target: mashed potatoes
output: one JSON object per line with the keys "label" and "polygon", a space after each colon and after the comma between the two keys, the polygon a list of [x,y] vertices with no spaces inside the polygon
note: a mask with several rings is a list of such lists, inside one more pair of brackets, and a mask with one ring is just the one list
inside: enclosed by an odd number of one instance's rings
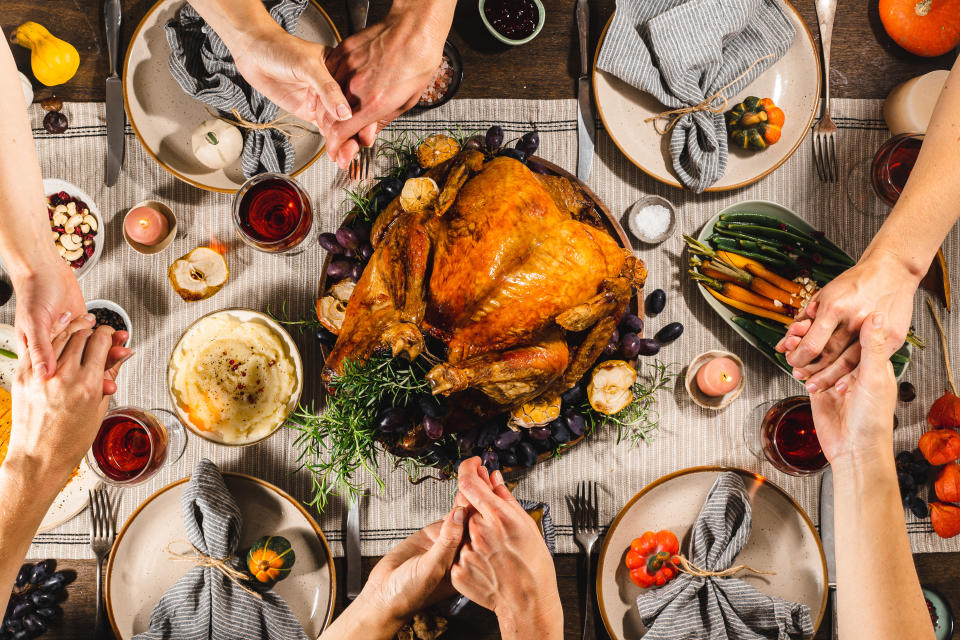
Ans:
{"label": "mashed potatoes", "polygon": [[175,402],[180,412],[196,430],[215,440],[231,444],[242,444],[259,440],[273,431],[285,420],[292,397],[298,387],[296,368],[282,337],[266,323],[254,319],[242,320],[228,314],[218,314],[201,319],[183,337],[171,357],[168,382]]}

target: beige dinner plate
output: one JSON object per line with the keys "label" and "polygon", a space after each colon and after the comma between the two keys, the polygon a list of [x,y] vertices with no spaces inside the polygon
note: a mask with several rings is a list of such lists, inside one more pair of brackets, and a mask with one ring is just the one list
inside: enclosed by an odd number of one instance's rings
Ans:
{"label": "beige dinner plate", "polygon": [[[205,190],[233,193],[245,182],[239,160],[221,170],[212,170],[199,163],[192,152],[191,136],[196,127],[212,117],[203,103],[187,96],[174,79],[168,68],[169,47],[163,25],[185,4],[184,0],[160,0],[144,16],[133,35],[125,60],[122,79],[127,116],[137,137],[149,155],[165,169],[181,180]],[[341,39],[332,21],[316,0],[312,0],[302,16],[295,33],[298,37],[334,47]],[[323,152],[324,140],[319,132],[291,138],[295,151],[295,163],[292,175],[297,175],[313,163]],[[317,127],[308,125],[315,132]]]}
{"label": "beige dinner plate", "polygon": [[650,484],[634,496],[619,513],[606,534],[598,565],[597,596],[600,614],[608,632],[613,640],[632,640],[643,637],[645,631],[636,608],[636,597],[644,591],[631,582],[623,561],[631,541],[645,532],[667,529],[676,533],[681,543],[681,551],[686,552],[691,528],[710,490],[720,473],[730,471],[740,473],[752,498],[752,534],[735,562],[776,574],[762,576],[741,574],[742,579],[766,594],[809,606],[815,630],[819,627],[826,605],[826,564],[819,536],[806,513],[789,495],[770,481],[744,470],[719,467],[694,467],[668,475]]}
{"label": "beige dinner plate", "polygon": [[[106,570],[105,603],[116,639],[127,640],[146,630],[151,614],[163,594],[183,575],[191,569],[189,563],[171,560],[165,549],[171,541],[187,540],[180,501],[190,478],[186,478],[170,484],[152,495],[131,515],[116,538]],[[262,536],[273,534],[288,538],[294,550],[297,559],[289,576],[275,585],[274,591],[284,599],[303,626],[308,637],[317,638],[332,618],[336,585],[334,564],[328,544],[318,524],[296,500],[274,485],[248,475],[223,472],[225,483],[239,505],[243,520],[242,533],[238,552],[242,552]]]}
{"label": "beige dinner plate", "polygon": [[[802,18],[793,6],[783,0],[787,15],[796,29],[796,35],[785,55],[729,101],[730,108],[750,95],[772,98],[784,111],[786,118],[780,141],[762,151],[754,152],[730,147],[726,173],[706,191],[724,191],[746,186],[764,177],[785,162],[797,149],[809,130],[816,113],[821,84],[821,66],[814,41]],[[658,181],[677,187],[681,186],[673,171],[669,150],[669,134],[661,137],[646,119],[667,109],[657,99],[631,86],[609,73],[596,68],[596,61],[610,25],[609,19],[601,35],[594,61],[593,83],[597,108],[605,128],[618,148],[633,164]]]}

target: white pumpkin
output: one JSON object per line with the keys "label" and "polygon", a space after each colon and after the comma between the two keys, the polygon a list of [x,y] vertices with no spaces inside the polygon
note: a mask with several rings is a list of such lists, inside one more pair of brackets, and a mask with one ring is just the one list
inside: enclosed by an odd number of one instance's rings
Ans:
{"label": "white pumpkin", "polygon": [[26,106],[29,108],[33,100],[34,94],[31,82],[22,72],[18,72]]}
{"label": "white pumpkin", "polygon": [[202,123],[192,134],[192,148],[197,160],[205,166],[214,169],[221,169],[233,163],[240,157],[243,147],[243,136],[238,128],[227,122],[217,119],[211,119]]}

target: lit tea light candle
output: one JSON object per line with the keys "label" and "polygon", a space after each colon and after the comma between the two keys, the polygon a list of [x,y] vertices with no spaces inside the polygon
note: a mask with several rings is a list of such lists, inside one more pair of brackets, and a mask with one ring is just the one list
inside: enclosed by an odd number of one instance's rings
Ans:
{"label": "lit tea light candle", "polygon": [[740,382],[741,376],[740,367],[729,357],[719,357],[713,359],[701,366],[696,375],[696,383],[701,392],[710,397],[720,397],[734,390]]}
{"label": "lit tea light candle", "polygon": [[128,237],[135,242],[148,246],[156,245],[166,237],[169,231],[169,224],[167,219],[162,213],[151,207],[142,206],[129,211],[124,220],[124,229]]}

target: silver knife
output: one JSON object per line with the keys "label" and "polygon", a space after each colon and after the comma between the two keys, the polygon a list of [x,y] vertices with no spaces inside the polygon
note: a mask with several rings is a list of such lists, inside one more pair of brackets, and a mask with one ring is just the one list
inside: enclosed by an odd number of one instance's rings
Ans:
{"label": "silver knife", "polygon": [[827,581],[829,604],[832,622],[832,633],[831,638],[835,640],[839,637],[838,632],[838,623],[836,603],[836,575],[834,505],[834,487],[832,469],[828,466],[821,477],[819,511],[819,521],[820,535],[827,566]]}
{"label": "silver knife", "polygon": [[589,71],[588,41],[589,37],[589,8],[587,0],[578,0],[576,7],[576,18],[578,30],[581,65],[581,72],[577,82],[577,125],[578,139],[577,178],[583,181],[588,180],[591,172],[594,154],[594,142],[596,134],[594,117],[591,101],[591,87]]}
{"label": "silver knife", "polygon": [[359,498],[355,497],[349,503],[346,522],[345,542],[346,580],[346,596],[348,601],[353,601],[359,594],[362,588],[361,573],[361,559],[359,525]]}
{"label": "silver knife", "polygon": [[347,0],[348,17],[351,34],[357,33],[365,28],[367,23],[369,8],[369,0]]}
{"label": "silver knife", "polygon": [[106,102],[107,150],[105,165],[104,183],[108,188],[116,184],[124,159],[124,140],[125,118],[122,82],[117,72],[118,58],[119,32],[121,20],[120,0],[105,0],[104,7],[106,38],[108,54],[108,76],[106,80]]}

